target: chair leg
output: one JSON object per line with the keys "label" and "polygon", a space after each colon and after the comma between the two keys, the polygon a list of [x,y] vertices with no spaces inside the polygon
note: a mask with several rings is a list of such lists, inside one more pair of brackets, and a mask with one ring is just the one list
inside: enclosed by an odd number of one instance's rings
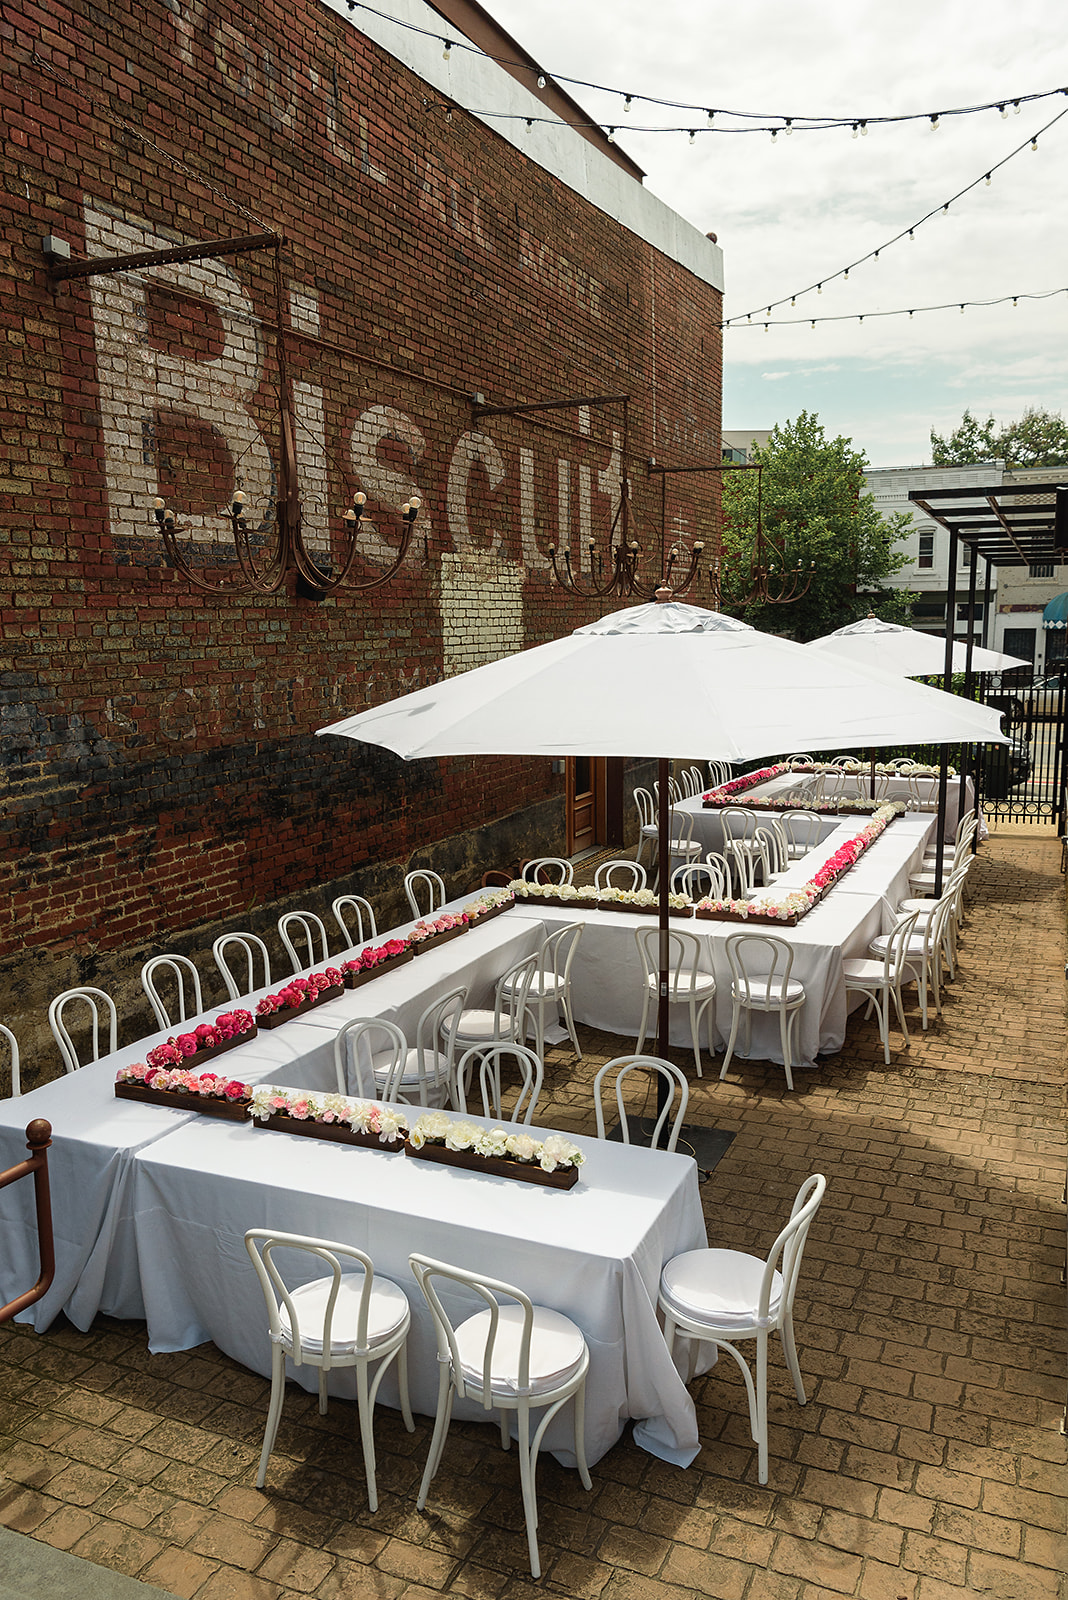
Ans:
{"label": "chair leg", "polygon": [[454,1390],[447,1368],[442,1364],[439,1385],[438,1402],[434,1428],[417,1502],[417,1509],[424,1509],[430,1484],[439,1467],[450,1422]]}
{"label": "chair leg", "polygon": [[758,1482],[762,1485],[767,1485],[769,1473],[768,1450],[767,1401],[767,1375],[768,1335],[766,1330],[761,1330],[757,1338],[757,1364],[756,1387],[758,1464]]}
{"label": "chair leg", "polygon": [[578,1039],[573,1014],[569,989],[565,989],[561,999],[566,1026],[576,1055],[576,1059],[581,1061],[583,1057],[581,1046]]}
{"label": "chair leg", "polygon": [[327,1383],[327,1376],[325,1370],[319,1368],[318,1390],[319,1412],[322,1415],[327,1414],[328,1406]]}
{"label": "chair leg", "polygon": [[285,1354],[280,1345],[273,1345],[272,1350],[272,1386],[263,1444],[256,1483],[257,1487],[262,1488],[265,1483],[267,1464],[275,1443],[281,1415],[284,1398],[285,1378]]}
{"label": "chair leg", "polygon": [[736,1040],[741,1013],[741,1008],[736,999],[733,1004],[731,1029],[725,1055],[720,1074],[720,1082],[725,1078],[732,1056]]}
{"label": "chair leg", "polygon": [[792,1027],[796,1012],[788,1012],[785,1007],[780,1007],[779,1013],[780,1023],[780,1034],[786,1081],[788,1090],[792,1091],[794,1086],[791,1068],[792,1055],[791,1050]]}
{"label": "chair leg", "polygon": [[521,1403],[518,1409],[518,1441],[520,1460],[520,1472],[531,1572],[534,1578],[541,1577],[540,1558],[536,1534],[537,1526],[537,1512],[533,1468],[531,1458],[529,1431],[529,1406]]}
{"label": "chair leg", "polygon": [[399,1395],[402,1415],[407,1432],[412,1432],[416,1429],[411,1409],[409,1395],[407,1351],[406,1340],[400,1347],[397,1360],[398,1382]]}
{"label": "chair leg", "polygon": [[798,1360],[791,1317],[788,1313],[782,1326],[781,1335],[787,1365],[794,1382],[795,1391],[799,1404],[804,1405],[808,1402]]}
{"label": "chair leg", "polygon": [[577,1390],[574,1397],[575,1423],[575,1450],[578,1472],[584,1489],[592,1490],[592,1481],[589,1471],[586,1457],[584,1432],[585,1422],[585,1378]]}
{"label": "chair leg", "polygon": [[699,1027],[698,1014],[695,1001],[691,999],[689,1006],[691,1026],[691,1035],[695,1060],[696,1074],[697,1078],[702,1078],[702,1070],[700,1054]]}
{"label": "chair leg", "polygon": [[356,1369],[357,1405],[364,1462],[369,1510],[375,1512],[378,1506],[375,1471],[375,1455],[373,1433],[373,1404],[369,1403],[367,1366],[366,1361],[361,1361]]}

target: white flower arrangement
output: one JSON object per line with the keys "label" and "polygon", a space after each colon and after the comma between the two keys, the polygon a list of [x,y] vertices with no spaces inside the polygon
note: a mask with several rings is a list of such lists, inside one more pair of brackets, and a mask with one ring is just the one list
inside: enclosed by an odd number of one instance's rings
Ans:
{"label": "white flower arrangement", "polygon": [[541,1142],[529,1135],[511,1132],[501,1127],[487,1129],[440,1112],[430,1112],[420,1116],[408,1130],[408,1144],[415,1150],[437,1143],[452,1151],[467,1151],[486,1159],[507,1159],[526,1164],[538,1164],[545,1172],[554,1172],[557,1168],[580,1167],[586,1159],[582,1150],[560,1135],[551,1135]]}
{"label": "white flower arrangement", "polygon": [[341,1095],[282,1089],[265,1083],[252,1088],[251,1117],[261,1120],[277,1115],[298,1121],[345,1127],[357,1132],[375,1134],[383,1144],[397,1144],[403,1139],[408,1130],[406,1117],[394,1106],[353,1099]]}

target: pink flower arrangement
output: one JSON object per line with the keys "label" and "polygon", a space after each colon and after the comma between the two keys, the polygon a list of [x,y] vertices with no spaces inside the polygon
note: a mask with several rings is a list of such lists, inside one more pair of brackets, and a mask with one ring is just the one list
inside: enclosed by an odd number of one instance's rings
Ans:
{"label": "pink flower arrangement", "polygon": [[459,913],[442,913],[433,920],[419,920],[409,936],[410,943],[418,944],[437,935],[459,929],[466,929],[469,925],[470,919],[464,911]]}
{"label": "pink flower arrangement", "polygon": [[729,804],[733,797],[790,770],[786,763],[780,763],[741,776],[705,793],[702,797],[703,801],[712,805]]}
{"label": "pink flower arrangement", "polygon": [[265,1017],[283,1009],[295,1009],[308,1000],[314,999],[330,989],[342,988],[344,983],[342,973],[338,968],[329,967],[325,971],[310,974],[308,978],[293,978],[277,992],[263,997],[257,1004],[256,1011],[258,1016]]}
{"label": "pink flower arrangement", "polygon": [[140,1085],[151,1089],[237,1103],[249,1100],[251,1096],[251,1086],[239,1080],[231,1080],[210,1072],[198,1075],[180,1068],[169,1070],[144,1062],[122,1067],[116,1072],[116,1082]]}
{"label": "pink flower arrangement", "polygon": [[408,941],[404,939],[392,939],[377,947],[367,947],[357,956],[342,963],[341,973],[358,973],[370,970],[384,962],[404,953],[408,947]]}
{"label": "pink flower arrangement", "polygon": [[255,1020],[246,1009],[222,1013],[210,1022],[199,1024],[189,1032],[173,1036],[147,1053],[147,1063],[151,1066],[164,1069],[173,1067],[202,1050],[212,1050],[245,1033],[255,1032]]}

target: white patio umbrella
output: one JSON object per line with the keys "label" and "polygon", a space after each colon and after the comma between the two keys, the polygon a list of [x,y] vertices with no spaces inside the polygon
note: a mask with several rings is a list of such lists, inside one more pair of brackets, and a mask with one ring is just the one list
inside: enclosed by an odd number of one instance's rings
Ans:
{"label": "white patio umbrella", "polygon": [[386,747],[405,759],[478,754],[656,758],[660,763],[659,806],[661,967],[659,1039],[661,1051],[667,1042],[669,759],[699,750],[705,758],[737,762],[790,749],[838,749],[907,742],[1003,742],[999,712],[876,669],[852,665],[839,657],[760,632],[733,618],[666,599],[615,613],[557,640],[527,649],[317,730]]}
{"label": "white patio umbrella", "polygon": [[[945,643],[943,639],[871,615],[810,642],[807,649],[832,652],[856,664],[873,666],[908,677],[926,676],[943,673],[945,664]],[[1031,664],[1001,652],[973,646],[971,666],[974,672],[1000,671]],[[958,641],[953,644],[952,671],[963,672],[967,669],[967,645]]]}

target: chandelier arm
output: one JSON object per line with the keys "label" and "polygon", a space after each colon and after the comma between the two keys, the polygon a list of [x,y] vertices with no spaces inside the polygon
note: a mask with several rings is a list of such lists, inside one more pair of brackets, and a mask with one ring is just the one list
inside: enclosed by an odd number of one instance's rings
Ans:
{"label": "chandelier arm", "polygon": [[175,536],[179,530],[178,525],[173,521],[157,516],[157,524],[162,537],[169,565],[176,569],[187,581],[203,592],[213,594],[231,594],[239,592],[242,584],[224,581],[213,582],[199,577],[188,564]]}

